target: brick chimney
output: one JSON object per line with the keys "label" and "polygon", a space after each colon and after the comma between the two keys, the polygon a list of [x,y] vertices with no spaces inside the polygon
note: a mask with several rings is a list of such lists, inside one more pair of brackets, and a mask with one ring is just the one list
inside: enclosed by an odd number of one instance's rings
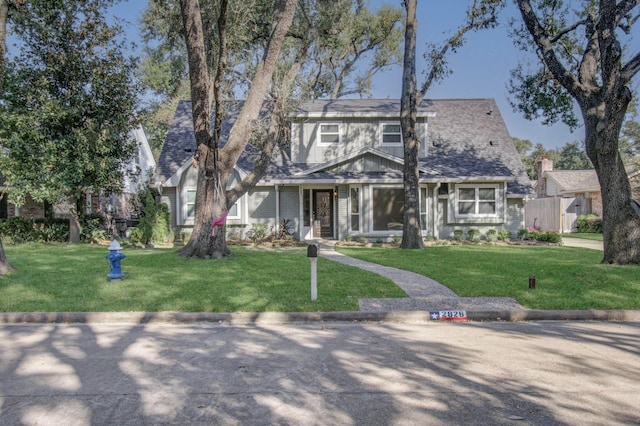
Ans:
{"label": "brick chimney", "polygon": [[542,198],[547,196],[546,179],[543,174],[547,171],[553,171],[553,161],[548,158],[547,156],[543,156],[540,160],[537,161],[536,166],[537,177],[538,181],[536,190],[538,198]]}

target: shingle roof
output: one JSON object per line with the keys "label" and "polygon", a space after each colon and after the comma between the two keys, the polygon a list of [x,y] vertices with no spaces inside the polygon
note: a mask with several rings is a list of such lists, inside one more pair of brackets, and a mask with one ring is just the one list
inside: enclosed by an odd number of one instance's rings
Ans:
{"label": "shingle roof", "polygon": [[[420,105],[419,116],[428,117],[428,156],[420,160],[421,178],[431,181],[437,180],[450,181],[496,177],[512,180],[508,183],[508,193],[526,195],[532,193],[531,184],[495,101],[491,99],[464,99],[436,100],[426,99]],[[191,101],[180,101],[159,160],[157,177],[161,181],[168,179],[191,157],[195,142],[191,117]],[[348,99],[344,100],[318,100],[300,103],[293,115],[304,116],[332,115],[337,116],[399,117],[400,101],[391,99]],[[309,167],[304,164],[292,164],[285,162],[271,167],[265,180],[291,178],[296,173]],[[304,177],[309,180],[336,180],[357,177],[320,170]],[[227,135],[234,121],[230,119],[224,121],[223,134]],[[249,169],[251,166],[247,158],[242,158],[238,166]],[[396,172],[385,176],[402,178]],[[364,179],[369,175],[356,174]]]}
{"label": "shingle roof", "polygon": [[587,191],[600,191],[599,181],[595,170],[554,170],[545,172],[545,176],[552,179],[557,183],[560,193]]}

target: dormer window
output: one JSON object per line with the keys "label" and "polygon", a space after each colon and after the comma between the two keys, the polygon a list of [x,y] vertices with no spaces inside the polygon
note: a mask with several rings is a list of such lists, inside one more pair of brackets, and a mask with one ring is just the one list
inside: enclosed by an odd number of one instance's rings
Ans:
{"label": "dormer window", "polygon": [[320,145],[328,145],[339,144],[342,139],[342,123],[336,122],[330,123],[320,123],[318,127],[318,140]]}
{"label": "dormer window", "polygon": [[380,125],[380,137],[381,145],[402,145],[402,131],[401,126],[399,122],[381,122]]}

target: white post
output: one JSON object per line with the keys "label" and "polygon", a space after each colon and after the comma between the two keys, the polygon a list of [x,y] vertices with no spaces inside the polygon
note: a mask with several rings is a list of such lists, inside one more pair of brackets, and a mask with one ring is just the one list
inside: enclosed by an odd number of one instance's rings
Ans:
{"label": "white post", "polygon": [[317,258],[313,257],[311,259],[310,257],[311,267],[311,300],[314,301],[317,299]]}

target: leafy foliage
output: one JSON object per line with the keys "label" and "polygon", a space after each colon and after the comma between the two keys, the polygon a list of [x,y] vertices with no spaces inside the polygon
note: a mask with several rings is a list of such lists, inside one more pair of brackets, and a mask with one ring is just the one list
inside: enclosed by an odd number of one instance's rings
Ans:
{"label": "leafy foliage", "polygon": [[577,220],[578,226],[578,232],[583,233],[602,233],[602,219],[596,214],[583,214],[578,216]]}
{"label": "leafy foliage", "polygon": [[109,25],[104,15],[111,0],[81,0],[70,2],[43,0],[32,0],[16,9],[12,16],[12,29],[18,43],[10,53],[0,104],[0,143],[5,152],[0,161],[6,183],[13,188],[10,194],[11,201],[20,205],[28,192],[36,200],[56,201],[63,197],[77,198],[89,187],[99,188],[107,192],[119,191],[122,181],[122,166],[135,152],[135,141],[127,139],[127,132],[132,126],[138,91],[133,78],[135,60],[124,56],[125,45],[118,39],[121,29],[116,25]]}

